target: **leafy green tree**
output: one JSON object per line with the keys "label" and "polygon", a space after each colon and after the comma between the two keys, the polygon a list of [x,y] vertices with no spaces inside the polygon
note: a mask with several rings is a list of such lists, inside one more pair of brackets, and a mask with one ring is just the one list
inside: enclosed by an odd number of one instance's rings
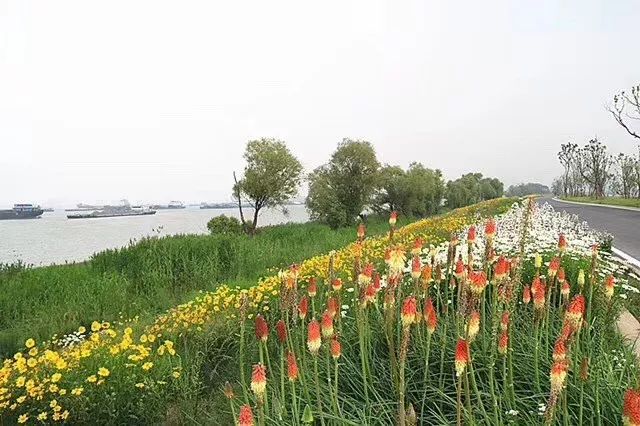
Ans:
{"label": "leafy green tree", "polygon": [[406,216],[423,217],[437,212],[444,195],[445,186],[440,170],[434,170],[426,168],[420,163],[412,163],[406,172],[397,166],[384,166],[380,172],[380,188],[375,199],[374,209],[378,211],[387,210],[397,210]]}
{"label": "leafy green tree", "polygon": [[483,178],[482,173],[468,173],[459,178],[454,181],[447,182],[447,206],[451,208],[457,208],[472,204],[485,200],[503,196],[504,188],[503,183],[495,178]]}
{"label": "leafy green tree", "polygon": [[515,185],[511,185],[506,191],[506,196],[523,196],[535,194],[547,194],[551,192],[548,186],[538,183],[522,183]]}
{"label": "leafy green tree", "polygon": [[[264,138],[247,142],[244,157],[246,164],[244,171],[244,175],[240,180],[236,180],[233,190],[238,203],[242,224],[249,232],[254,233],[257,227],[260,210],[266,207],[282,207],[284,203],[296,195],[300,184],[303,167],[297,158],[292,154],[283,141],[271,138]],[[251,222],[245,220],[242,205],[243,200],[251,204],[254,210],[253,218]]]}
{"label": "leafy green tree", "polygon": [[334,228],[348,225],[354,221],[358,216],[370,203],[379,180],[379,170],[380,166],[373,147],[368,141],[345,139],[338,146],[328,163],[315,169],[309,176],[309,192],[306,202],[311,214],[311,218],[328,224]]}
{"label": "leafy green tree", "polygon": [[243,230],[243,226],[240,221],[236,218],[231,216],[221,215],[211,218],[207,224],[208,229],[212,235],[233,235],[242,234]]}

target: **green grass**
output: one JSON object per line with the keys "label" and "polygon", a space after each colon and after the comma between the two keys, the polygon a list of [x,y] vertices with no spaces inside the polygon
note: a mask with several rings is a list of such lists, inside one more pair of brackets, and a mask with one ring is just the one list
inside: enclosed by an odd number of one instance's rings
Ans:
{"label": "green grass", "polygon": [[561,199],[574,202],[587,203],[609,205],[616,206],[633,207],[640,208],[640,199],[636,198],[607,197],[603,198],[585,197],[562,197]]}
{"label": "green grass", "polygon": [[[145,239],[134,245],[115,250],[108,250],[95,255],[87,263],[31,268],[4,266],[0,268],[0,356],[10,356],[29,336],[40,341],[49,339],[54,333],[69,333],[82,324],[86,326],[94,320],[114,321],[120,318],[147,317],[154,315],[188,299],[198,290],[212,290],[222,283],[245,287],[255,284],[257,279],[275,270],[345,245],[355,239],[355,228],[334,230],[317,223],[281,225],[263,228],[253,239],[243,235],[231,236],[185,235]],[[370,235],[386,232],[388,226],[386,219],[371,217],[367,228]]]}

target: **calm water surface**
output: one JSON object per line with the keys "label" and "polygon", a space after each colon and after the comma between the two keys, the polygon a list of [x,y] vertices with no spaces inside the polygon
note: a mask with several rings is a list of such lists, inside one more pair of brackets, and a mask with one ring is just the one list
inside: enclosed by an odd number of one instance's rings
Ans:
{"label": "calm water surface", "polygon": [[[0,220],[0,263],[10,263],[18,260],[35,265],[43,265],[86,260],[94,253],[109,248],[117,248],[127,245],[130,241],[153,235],[168,235],[185,233],[196,234],[207,233],[206,223],[213,217],[223,214],[238,217],[237,209],[200,209],[196,207],[177,210],[158,210],[155,215],[142,216],[67,220],[66,213],[61,209],[43,214],[40,219],[22,220]],[[297,205],[288,207],[287,217],[280,210],[267,210],[260,216],[259,225],[266,225],[290,222],[304,222],[308,220],[308,214],[304,206]],[[252,217],[253,211],[248,208],[244,215]]]}

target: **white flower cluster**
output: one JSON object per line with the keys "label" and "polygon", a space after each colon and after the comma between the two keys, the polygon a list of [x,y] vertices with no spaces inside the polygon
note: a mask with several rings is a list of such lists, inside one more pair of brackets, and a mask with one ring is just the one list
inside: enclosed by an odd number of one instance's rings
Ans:
{"label": "white flower cluster", "polygon": [[54,341],[57,345],[64,348],[68,348],[78,344],[86,340],[87,335],[79,332],[80,331],[76,331],[65,335]]}

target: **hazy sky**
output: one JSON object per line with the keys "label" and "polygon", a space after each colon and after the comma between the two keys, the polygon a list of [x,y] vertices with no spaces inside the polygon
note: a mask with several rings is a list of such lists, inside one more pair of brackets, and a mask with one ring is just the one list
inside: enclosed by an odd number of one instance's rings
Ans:
{"label": "hazy sky", "polygon": [[596,134],[614,150],[634,151],[634,145],[603,108],[616,91],[640,82],[640,2],[635,0],[567,1],[322,1],[186,1],[0,0],[0,205],[24,201],[52,205],[128,199],[134,202],[228,200],[233,171],[242,169],[242,152],[247,139],[269,136],[283,139],[309,170],[326,161],[342,137],[362,138],[373,142],[381,161],[405,166],[414,160],[442,170],[448,179],[473,169],[501,179],[508,184],[531,180],[549,184],[560,169],[555,156],[561,142],[584,142]]}

